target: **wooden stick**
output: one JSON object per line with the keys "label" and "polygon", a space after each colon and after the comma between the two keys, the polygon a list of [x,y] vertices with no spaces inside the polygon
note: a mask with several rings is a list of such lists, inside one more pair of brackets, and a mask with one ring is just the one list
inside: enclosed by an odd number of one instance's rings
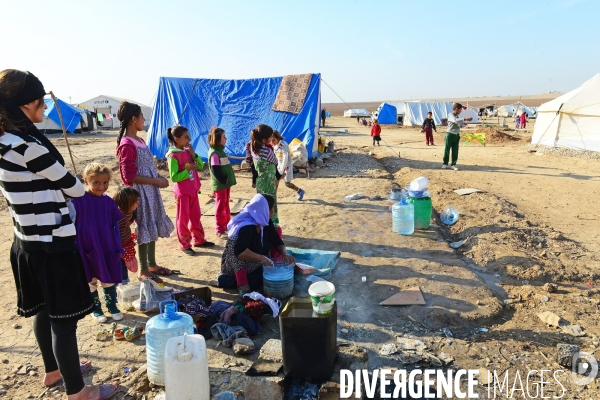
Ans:
{"label": "wooden stick", "polygon": [[77,172],[73,157],[69,144],[65,127],[62,115],[57,99],[51,90],[49,93],[51,96],[55,104],[58,113],[62,128],[67,147],[69,153],[73,168],[75,174],[77,174]]}

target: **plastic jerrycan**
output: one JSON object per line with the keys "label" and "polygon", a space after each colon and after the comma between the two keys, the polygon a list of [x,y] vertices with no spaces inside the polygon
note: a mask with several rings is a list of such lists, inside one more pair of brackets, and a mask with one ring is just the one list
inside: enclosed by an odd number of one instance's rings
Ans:
{"label": "plastic jerrycan", "polygon": [[174,300],[167,300],[159,303],[159,309],[162,313],[153,317],[147,322],[145,330],[146,339],[147,373],[149,381],[160,386],[165,386],[164,354],[167,342],[171,338],[184,335],[186,333],[190,335],[194,333],[194,325],[192,317],[185,313],[177,312],[177,302]]}
{"label": "plastic jerrycan", "polygon": [[210,386],[208,364],[207,350],[205,340],[202,335],[185,335],[172,338],[167,341],[164,360],[165,366],[165,400],[210,400]]}

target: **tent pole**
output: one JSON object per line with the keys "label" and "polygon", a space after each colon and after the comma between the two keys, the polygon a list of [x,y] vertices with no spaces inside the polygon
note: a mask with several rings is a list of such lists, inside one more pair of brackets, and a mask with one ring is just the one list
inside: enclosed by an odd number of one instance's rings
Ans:
{"label": "tent pole", "polygon": [[64,122],[62,115],[57,99],[51,90],[49,93],[51,96],[55,104],[60,120],[63,133],[67,147],[69,153],[73,168],[75,174],[77,174],[77,172],[72,153],[69,144],[65,127]]}

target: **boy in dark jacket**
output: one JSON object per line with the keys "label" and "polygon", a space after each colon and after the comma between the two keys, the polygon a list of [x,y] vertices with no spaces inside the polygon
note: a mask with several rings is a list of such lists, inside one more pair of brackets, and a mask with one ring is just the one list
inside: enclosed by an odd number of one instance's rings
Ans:
{"label": "boy in dark jacket", "polygon": [[422,127],[422,133],[424,130],[426,138],[426,143],[429,147],[429,145],[434,145],[434,141],[432,132],[435,130],[437,134],[437,131],[434,120],[432,117],[432,112],[428,112],[427,117],[424,121]]}

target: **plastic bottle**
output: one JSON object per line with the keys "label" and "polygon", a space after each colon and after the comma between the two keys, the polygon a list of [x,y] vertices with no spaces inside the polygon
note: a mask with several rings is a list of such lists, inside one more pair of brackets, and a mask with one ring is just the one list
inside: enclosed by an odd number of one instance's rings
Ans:
{"label": "plastic bottle", "polygon": [[208,365],[208,359],[205,338],[201,335],[184,335],[169,339],[166,344],[164,361],[165,363],[165,388],[166,400],[176,399],[179,400],[210,400],[210,385]]}
{"label": "plastic bottle", "polygon": [[409,235],[414,232],[415,224],[414,220],[415,218],[414,206],[406,198],[402,198],[399,202],[394,204],[392,207],[392,231],[399,234],[405,235]]}
{"label": "plastic bottle", "polygon": [[452,225],[454,224],[458,221],[459,217],[459,212],[457,208],[453,206],[449,206],[444,209],[440,215],[440,219],[444,224],[448,225]]}
{"label": "plastic bottle", "polygon": [[146,334],[147,376],[150,382],[160,386],[164,386],[165,382],[164,357],[166,344],[169,339],[178,336],[182,336],[186,333],[190,335],[194,333],[194,325],[192,317],[185,313],[177,312],[177,303],[174,299],[160,302],[159,307],[162,313],[152,318],[147,322],[145,330]]}

